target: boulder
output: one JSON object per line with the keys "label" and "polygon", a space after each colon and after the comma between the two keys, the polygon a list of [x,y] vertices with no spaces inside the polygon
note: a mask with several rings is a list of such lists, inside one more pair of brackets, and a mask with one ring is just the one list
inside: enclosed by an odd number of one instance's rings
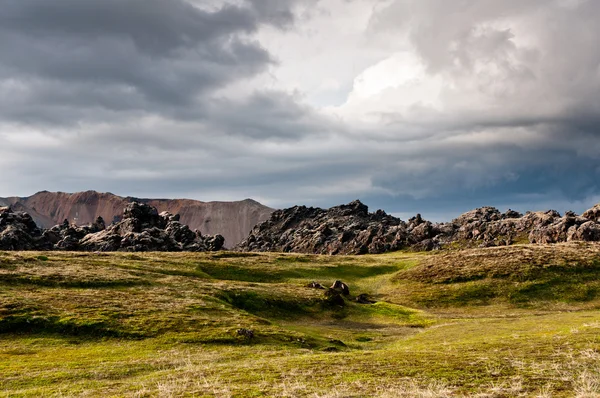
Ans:
{"label": "boulder", "polygon": [[46,250],[52,247],[51,245],[28,213],[22,212],[15,212],[9,207],[2,207],[0,210],[0,250]]}
{"label": "boulder", "polygon": [[190,230],[188,226],[181,223],[177,221],[169,221],[165,228],[165,232],[170,238],[184,246],[192,244],[197,239],[197,234]]}
{"label": "boulder", "polygon": [[55,250],[66,251],[76,251],[80,249],[79,241],[80,240],[72,236],[66,236],[54,245]]}
{"label": "boulder", "polygon": [[248,340],[253,339],[255,335],[253,330],[244,328],[240,328],[242,329],[238,329],[236,333],[237,333],[238,336],[241,336]]}
{"label": "boulder", "polygon": [[16,225],[9,225],[0,232],[0,249],[5,250],[35,250],[36,246],[35,242],[31,235],[24,229]]}
{"label": "boulder", "polygon": [[122,238],[120,234],[114,231],[114,229],[109,229],[96,233],[86,235],[80,242],[80,248],[85,251],[104,252],[113,252],[121,250],[121,244]]}
{"label": "boulder", "polygon": [[574,226],[569,232],[568,241],[600,241],[600,224],[593,221],[589,221],[584,223],[577,227]]}
{"label": "boulder", "polygon": [[273,251],[324,254],[376,254],[399,249],[406,247],[406,224],[399,219],[379,210],[374,213],[369,213],[368,207],[359,201],[354,201],[348,204],[334,207],[326,210],[318,208],[299,206],[277,211],[272,214],[271,218],[253,229],[247,239],[237,246],[236,250],[245,251]]}
{"label": "boulder", "polygon": [[88,251],[126,251],[135,252],[158,251],[190,251],[194,252],[209,251],[217,251],[222,249],[225,240],[221,235],[203,237],[198,231],[194,232],[187,226],[179,222],[179,216],[166,212],[158,213],[156,209],[144,204],[132,202],[125,208],[123,220],[101,231],[86,235],[80,243],[82,249]]}
{"label": "boulder", "polygon": [[330,290],[337,292],[345,296],[351,295],[350,294],[349,286],[343,282],[339,280],[338,280],[334,282],[330,288]]}
{"label": "boulder", "polygon": [[[556,212],[551,211],[543,214],[549,217],[541,217],[538,221],[533,224],[529,236],[530,243],[550,244],[575,240],[598,241],[600,239],[596,237],[595,229],[598,224],[572,212],[568,212],[562,217]],[[587,225],[582,229],[583,225]]]}
{"label": "boulder", "polygon": [[409,228],[410,235],[410,239],[412,243],[418,243],[427,240],[431,239],[438,234],[434,231],[433,224],[428,221],[420,223],[411,230]]}
{"label": "boulder", "polygon": [[522,216],[524,215],[516,211],[509,209],[503,214],[502,215],[502,219],[516,219],[524,217]]}
{"label": "boulder", "polygon": [[463,214],[454,220],[453,219],[453,224],[456,224],[460,226],[464,226],[469,225],[474,223],[478,223],[496,221],[502,219],[502,215],[499,210],[493,207],[483,207],[468,212]]}
{"label": "boulder", "polygon": [[159,213],[159,217],[168,222],[176,221],[179,222],[180,220],[180,216],[181,215],[177,214],[174,215],[166,211]]}
{"label": "boulder", "polygon": [[325,287],[319,283],[313,281],[306,286],[309,288],[316,289],[325,290]]}
{"label": "boulder", "polygon": [[106,225],[104,220],[103,218],[99,216],[91,226],[90,229],[89,233],[94,233],[102,231],[106,229]]}
{"label": "boulder", "polygon": [[218,251],[223,249],[225,241],[224,237],[220,235],[208,236],[202,237],[199,232],[197,234],[199,239],[203,239],[204,244],[206,248],[206,251]]}
{"label": "boulder", "polygon": [[408,229],[412,230],[413,229],[418,226],[424,223],[425,223],[425,221],[422,217],[421,214],[417,214],[416,216],[409,219],[408,222]]}
{"label": "boulder", "polygon": [[358,295],[355,300],[357,303],[362,304],[372,304],[376,303],[376,301],[371,299],[369,295],[364,293],[359,295]]}
{"label": "boulder", "polygon": [[328,289],[325,293],[325,303],[327,306],[339,308],[339,307],[343,307],[347,304],[346,303],[342,295],[339,291],[331,289]]}
{"label": "boulder", "polygon": [[598,222],[600,222],[600,204],[596,204],[595,206],[583,213],[583,217],[591,221]]}

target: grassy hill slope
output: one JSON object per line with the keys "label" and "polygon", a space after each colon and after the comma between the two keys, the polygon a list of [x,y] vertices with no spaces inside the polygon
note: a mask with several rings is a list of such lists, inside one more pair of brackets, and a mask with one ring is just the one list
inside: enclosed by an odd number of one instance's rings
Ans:
{"label": "grassy hill slope", "polygon": [[[600,393],[600,244],[566,244],[553,246],[524,246],[437,253],[393,253],[379,256],[345,257],[251,253],[157,254],[0,253],[0,396],[304,396],[311,397],[482,396],[595,397]],[[305,287],[312,280],[328,285],[339,278],[350,285],[351,297],[341,303],[328,299],[323,291]],[[378,302],[362,305],[352,300],[361,292]],[[253,330],[253,339],[238,333],[239,329]]]}

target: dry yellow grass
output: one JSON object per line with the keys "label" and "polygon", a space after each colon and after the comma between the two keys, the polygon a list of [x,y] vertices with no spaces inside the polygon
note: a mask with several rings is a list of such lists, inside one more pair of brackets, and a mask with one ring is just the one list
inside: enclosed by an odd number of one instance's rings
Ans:
{"label": "dry yellow grass", "polygon": [[551,245],[528,245],[508,246],[457,251],[443,252],[427,257],[417,266],[399,275],[398,278],[407,278],[423,282],[429,282],[440,283],[456,281],[466,281],[489,277],[509,277],[516,280],[520,278],[527,277],[533,272],[550,268],[560,268],[566,271],[573,271],[600,268],[600,243],[571,242]]}
{"label": "dry yellow grass", "polygon": [[[443,253],[393,253],[380,256],[348,257],[234,253],[182,254],[136,254],[0,253],[0,396],[229,397],[264,396],[317,397],[600,397],[600,321],[596,262],[600,251],[598,245],[584,245],[528,246]],[[343,308],[327,306],[322,292],[304,287],[311,280],[329,284],[338,278],[350,284],[352,294],[368,293],[379,301],[376,305],[362,305],[347,301]],[[252,340],[236,334],[237,328],[252,328],[257,336]]]}

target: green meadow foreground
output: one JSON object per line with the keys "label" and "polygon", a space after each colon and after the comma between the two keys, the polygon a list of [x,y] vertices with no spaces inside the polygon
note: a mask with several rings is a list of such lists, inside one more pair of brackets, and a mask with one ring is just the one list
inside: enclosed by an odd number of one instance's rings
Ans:
{"label": "green meadow foreground", "polygon": [[[238,253],[174,254],[170,253],[124,254],[0,252],[0,396],[162,396],[412,397],[474,396],[485,397],[600,397],[600,244],[565,244],[552,246],[519,246],[434,253],[402,253],[356,257]],[[328,286],[338,279],[350,285],[351,296],[342,303],[326,299],[324,291],[305,287],[314,280]],[[361,305],[352,299],[365,292],[377,303]],[[253,338],[237,333],[240,328],[254,331]]]}

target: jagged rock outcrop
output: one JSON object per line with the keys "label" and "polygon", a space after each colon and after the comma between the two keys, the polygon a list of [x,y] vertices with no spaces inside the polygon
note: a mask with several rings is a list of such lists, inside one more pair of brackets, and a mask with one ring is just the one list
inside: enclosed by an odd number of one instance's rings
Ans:
{"label": "jagged rock outcrop", "polygon": [[29,214],[21,212],[15,212],[9,207],[0,207],[0,250],[26,250],[45,249],[49,248],[49,244],[46,243],[41,230],[37,226]]}
{"label": "jagged rock outcrop", "polygon": [[104,220],[100,217],[98,217],[95,222],[90,225],[82,226],[80,227],[74,224],[70,224],[68,220],[64,220],[62,224],[57,225],[43,232],[42,235],[43,239],[52,245],[52,249],[68,251],[75,251],[80,250],[80,242],[86,235],[98,232],[104,230],[106,227]]}
{"label": "jagged rock outcrop", "polygon": [[86,235],[80,242],[81,249],[89,251],[191,251],[197,252],[204,251],[216,251],[222,249],[225,240],[221,235],[204,237],[199,231],[191,231],[189,227],[179,222],[179,216],[166,212],[158,213],[157,209],[149,205],[133,202],[124,209],[122,221],[114,224],[99,232]]}
{"label": "jagged rock outcrop", "polygon": [[[484,207],[470,211],[447,223],[433,223],[424,219],[419,214],[405,222],[380,210],[370,214],[367,207],[358,200],[348,204],[325,209],[300,206],[274,212],[270,219],[256,226],[247,238],[236,249],[242,251],[271,251],[328,254],[376,254],[408,248],[415,250],[432,250],[450,247],[486,247],[528,242],[544,244],[572,241],[600,241],[600,204],[580,215],[568,211],[562,216],[556,211],[518,213],[512,210],[502,213],[493,207]],[[155,207],[143,203],[131,202],[125,208],[121,221],[107,225],[100,216],[91,225],[79,226],[66,221],[47,230],[39,229],[30,214],[5,207],[0,207],[0,250],[74,250],[97,251],[215,251],[223,248],[224,240],[222,235],[204,236],[199,230],[193,231],[181,221],[180,216],[164,211],[160,214]]]}
{"label": "jagged rock outcrop", "polygon": [[570,211],[563,216],[553,210],[542,212],[529,212],[524,215],[512,210],[503,213],[492,207],[484,207],[470,211],[447,223],[433,223],[423,219],[419,214],[405,222],[380,210],[370,214],[367,207],[358,200],[347,205],[338,206],[327,210],[300,206],[274,212],[270,219],[254,228],[249,237],[236,248],[242,251],[275,251],[326,254],[375,254],[407,248],[415,250],[432,250],[448,247],[487,247],[529,242],[545,244],[577,240],[586,241],[600,241],[600,204],[587,211],[581,217]]}
{"label": "jagged rock outcrop", "polygon": [[600,222],[600,204],[596,204],[594,207],[584,212],[582,216],[587,219],[591,221],[598,222]]}
{"label": "jagged rock outcrop", "polygon": [[51,228],[67,219],[71,225],[82,226],[92,224],[98,217],[102,217],[108,224],[121,221],[123,209],[131,202],[144,203],[156,208],[160,212],[167,212],[180,215],[179,221],[194,230],[199,229],[202,234],[209,235],[220,234],[225,238],[228,247],[233,247],[244,239],[255,225],[268,219],[274,210],[250,199],[233,202],[206,202],[184,199],[144,199],[117,196],[111,193],[102,193],[91,191],[74,193],[50,192],[43,191],[29,197],[22,197],[0,198],[0,206],[12,206],[12,210],[28,212],[40,228]]}
{"label": "jagged rock outcrop", "polygon": [[223,249],[224,239],[221,235],[204,236],[198,231],[191,231],[189,227],[179,222],[179,216],[164,212],[160,214],[153,206],[134,202],[127,205],[123,213],[123,221],[106,226],[104,221],[100,216],[92,224],[85,226],[70,224],[68,220],[47,230],[39,229],[29,214],[22,212],[14,212],[10,207],[0,208],[0,250],[41,250],[90,251],[215,251]]}
{"label": "jagged rock outcrop", "polygon": [[407,225],[397,218],[386,214],[381,210],[375,213],[369,213],[367,207],[359,201],[355,201],[347,205],[342,205],[326,210],[318,208],[299,206],[274,212],[269,220],[255,227],[247,239],[239,245],[239,250],[250,251],[275,251],[326,254],[357,254],[378,253],[400,249],[406,245],[406,240],[408,236]]}
{"label": "jagged rock outcrop", "polygon": [[586,211],[582,217],[572,212],[567,212],[562,216],[555,209],[544,212],[528,212],[524,215],[510,210],[502,215],[494,208],[482,208],[465,214],[452,222],[455,233],[448,234],[439,238],[444,244],[458,241],[466,242],[471,244],[478,243],[480,247],[490,246],[507,245],[529,241],[531,243],[548,244],[578,240],[583,241],[600,241],[599,225],[593,217],[593,209]]}

